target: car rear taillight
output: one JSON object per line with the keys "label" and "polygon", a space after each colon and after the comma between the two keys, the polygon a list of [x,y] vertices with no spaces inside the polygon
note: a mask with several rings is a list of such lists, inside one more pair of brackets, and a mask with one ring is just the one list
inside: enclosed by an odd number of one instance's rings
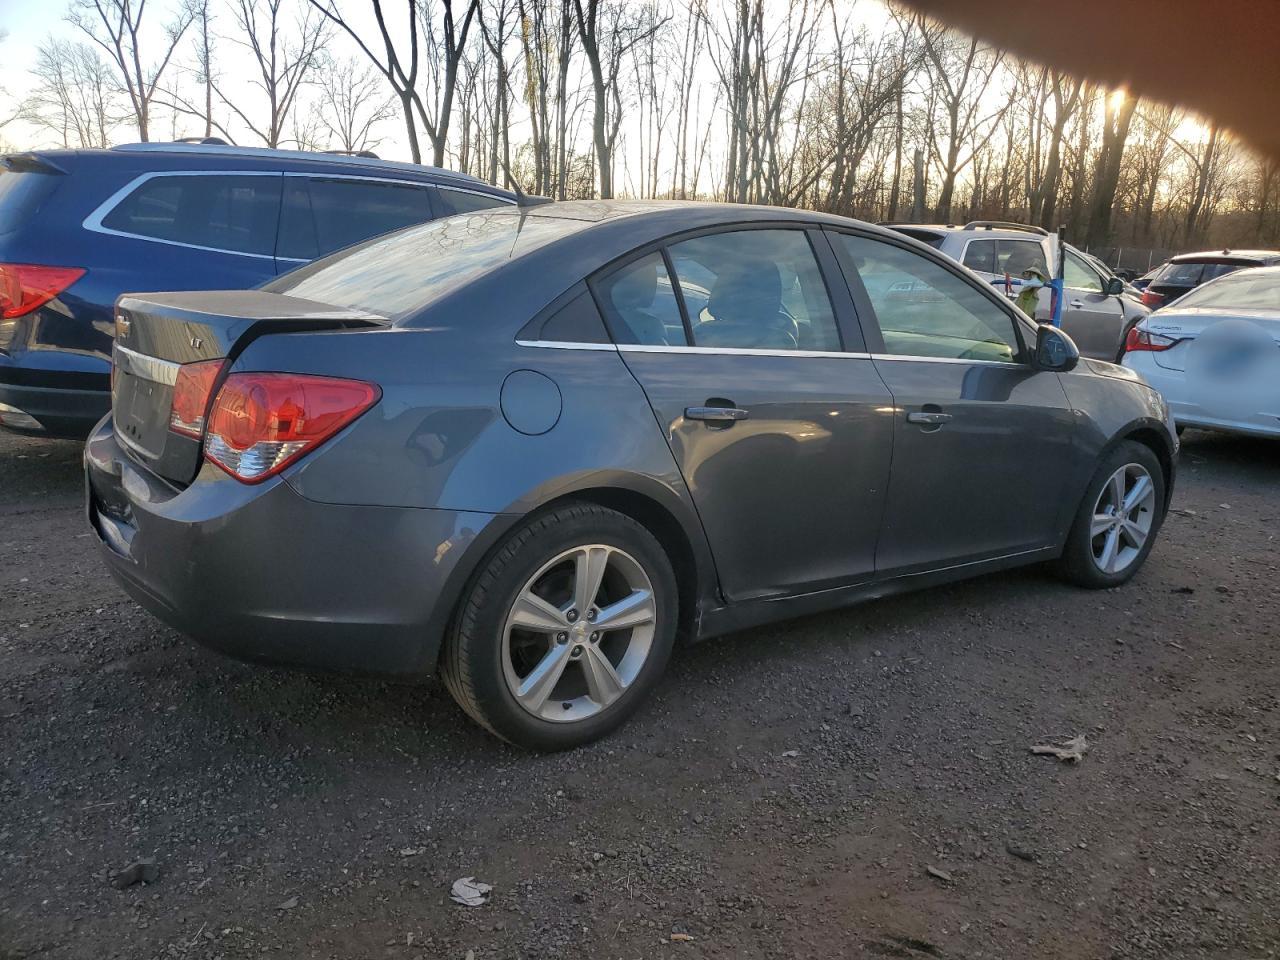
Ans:
{"label": "car rear taillight", "polygon": [[275,474],[334,435],[374,405],[382,395],[378,387],[365,382],[317,376],[281,373],[233,373],[226,379],[214,400],[204,446],[205,457],[241,482],[255,483]]}
{"label": "car rear taillight", "polygon": [[1161,352],[1169,349],[1178,343],[1178,339],[1154,333],[1144,329],[1139,324],[1130,329],[1126,337],[1124,348],[1125,353],[1136,352]]}
{"label": "car rear taillight", "polygon": [[1159,308],[1164,302],[1165,298],[1161,295],[1153,291],[1148,287],[1142,291],[1140,300],[1143,305],[1155,309]]}
{"label": "car rear taillight", "polygon": [[205,418],[214,385],[223,365],[222,359],[204,361],[184,364],[179,368],[173,394],[169,428],[174,432],[198,439],[202,436],[205,426]]}
{"label": "car rear taillight", "polygon": [[44,266],[40,265],[0,263],[0,319],[13,319],[29,313],[56,297],[83,276],[86,271],[81,268]]}

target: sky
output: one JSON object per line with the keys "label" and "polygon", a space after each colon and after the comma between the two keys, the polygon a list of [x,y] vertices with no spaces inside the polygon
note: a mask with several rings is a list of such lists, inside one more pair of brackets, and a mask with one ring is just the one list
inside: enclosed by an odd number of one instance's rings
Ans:
{"label": "sky", "polygon": [[[31,89],[30,69],[35,63],[37,46],[51,36],[83,41],[83,34],[64,19],[69,0],[0,0],[0,28],[9,34],[0,46],[0,87],[6,88],[8,98],[0,97],[0,119],[7,115]],[[47,132],[19,121],[5,127],[0,136],[12,148],[36,148],[56,145]],[[398,110],[393,118],[376,129],[383,141],[376,149],[386,159],[410,159]],[[225,78],[233,78],[255,67],[249,53],[224,40],[217,44],[215,62]],[[337,0],[338,8],[363,36],[377,36],[368,0]],[[845,0],[856,21],[875,30],[885,25],[888,14],[880,0]],[[168,139],[173,132],[180,136],[203,134],[203,124],[195,118],[181,118],[176,132],[166,117],[154,126],[151,139]],[[177,0],[149,0],[147,17],[156,43],[155,33],[177,5]],[[704,54],[695,68],[699,74],[697,82],[705,92],[704,110],[710,108],[716,78],[709,58]],[[329,43],[326,51],[335,58],[364,57],[352,40],[338,32]],[[225,0],[221,0],[214,32],[233,33],[234,25]],[[190,32],[180,47],[176,63],[181,67],[190,67],[194,59]],[[623,136],[624,150],[618,154],[618,173],[625,189],[627,177],[625,143],[633,135],[624,122]],[[517,123],[510,132],[513,144],[528,140],[527,123]],[[583,140],[589,139],[589,108],[585,102],[579,115]],[[187,95],[197,100],[201,96],[192,79],[186,78]],[[259,142],[248,131],[239,131],[238,141],[245,144]],[[119,143],[136,139],[126,127],[116,133]],[[251,103],[255,92],[240,80],[242,95]],[[399,13],[401,3],[386,4],[393,18]],[[170,68],[163,82],[172,83],[179,75]],[[305,0],[294,0],[295,13],[305,9]],[[232,91],[237,81],[228,79]],[[423,150],[429,149],[424,136]]]}

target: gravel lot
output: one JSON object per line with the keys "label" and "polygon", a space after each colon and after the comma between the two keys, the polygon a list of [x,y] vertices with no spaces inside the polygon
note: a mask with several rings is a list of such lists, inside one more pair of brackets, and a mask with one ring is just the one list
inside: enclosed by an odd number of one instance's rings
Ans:
{"label": "gravel lot", "polygon": [[[202,651],[140,611],[105,575],[81,515],[80,447],[0,437],[0,958],[336,957],[340,958],[693,957],[1274,957],[1280,954],[1280,593],[1280,444],[1187,433],[1174,512],[1145,570],[1121,591],[1083,593],[1032,569],[738,635],[679,651],[655,702],[614,738],[574,753],[541,758],[504,747],[466,722],[441,688],[317,677],[240,665]],[[1091,748],[1078,766],[1031,754],[1028,747],[1086,733]],[[449,902],[451,882],[467,875],[494,885],[490,903],[473,909]],[[155,858],[157,881],[115,890],[109,877],[139,858]]]}

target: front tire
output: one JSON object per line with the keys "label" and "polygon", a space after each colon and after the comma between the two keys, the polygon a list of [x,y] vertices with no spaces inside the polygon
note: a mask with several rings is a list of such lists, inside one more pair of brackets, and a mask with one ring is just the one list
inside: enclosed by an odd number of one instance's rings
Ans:
{"label": "front tire", "polygon": [[569,504],[535,517],[512,533],[478,573],[465,595],[441,655],[440,672],[451,695],[474,721],[513,744],[536,750],[564,750],[599,738],[621,725],[645,699],[662,674],[674,644],[678,615],[677,587],[671,563],[657,539],[632,518],[595,504]]}
{"label": "front tire", "polygon": [[1099,465],[1082,501],[1067,539],[1059,568],[1067,579],[1082,587],[1100,589],[1119,586],[1133,577],[1149,555],[1163,520],[1165,503],[1165,480],[1159,460],[1149,447],[1133,441],[1125,441],[1105,457]]}

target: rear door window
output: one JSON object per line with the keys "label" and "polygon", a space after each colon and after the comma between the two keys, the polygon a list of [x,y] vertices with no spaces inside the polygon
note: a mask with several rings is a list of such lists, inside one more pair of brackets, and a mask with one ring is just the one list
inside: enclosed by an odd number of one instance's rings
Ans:
{"label": "rear door window", "polygon": [[441,215],[446,216],[477,211],[502,206],[511,206],[510,202],[502,198],[476,192],[452,189],[445,187],[438,187],[437,192],[441,207]]}
{"label": "rear door window", "polygon": [[378,235],[433,219],[426,185],[360,179],[287,177],[286,201],[280,224],[280,241],[275,251],[283,259],[311,260]]}
{"label": "rear door window", "polygon": [[997,273],[1008,274],[1013,277],[1019,277],[1027,270],[1033,268],[1038,269],[1043,277],[1048,278],[1049,273],[1042,245],[1035,240],[1015,240],[1003,239],[998,241],[997,252]]}
{"label": "rear door window", "polygon": [[676,243],[668,250],[686,307],[694,346],[739,349],[837,351],[842,350],[833,310],[816,258],[805,232],[792,229],[762,229],[711,234]]}
{"label": "rear door window", "polygon": [[974,240],[969,243],[964,251],[963,265],[978,272],[996,273],[996,240]]}
{"label": "rear door window", "polygon": [[156,176],[142,183],[101,219],[104,228],[126,234],[220,251],[265,256],[272,256],[279,217],[282,178],[279,174],[259,175],[228,175],[201,174]]}
{"label": "rear door window", "polygon": [[679,304],[662,254],[655,252],[625,265],[598,282],[596,290],[614,338],[618,343],[656,346],[687,345]]}

